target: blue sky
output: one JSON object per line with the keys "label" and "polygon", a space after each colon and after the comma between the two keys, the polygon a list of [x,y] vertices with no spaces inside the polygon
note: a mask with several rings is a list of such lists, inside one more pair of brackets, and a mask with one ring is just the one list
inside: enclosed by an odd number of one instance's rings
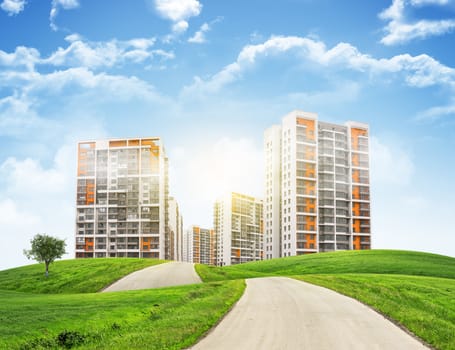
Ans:
{"label": "blue sky", "polygon": [[76,141],[112,137],[162,136],[170,161],[170,191],[179,201],[185,224],[212,225],[212,202],[225,191],[234,190],[262,196],[263,132],[269,126],[280,122],[282,116],[295,109],[316,112],[321,120],[338,123],[353,120],[369,123],[371,130],[371,166],[373,247],[420,250],[455,256],[455,233],[452,216],[455,212],[455,52],[455,0],[401,0],[373,1],[285,0],[279,1],[125,0],[0,0],[0,244],[6,252],[0,259],[0,269],[28,263],[22,253],[34,233],[43,232],[66,238],[69,252],[73,255],[74,243]]}

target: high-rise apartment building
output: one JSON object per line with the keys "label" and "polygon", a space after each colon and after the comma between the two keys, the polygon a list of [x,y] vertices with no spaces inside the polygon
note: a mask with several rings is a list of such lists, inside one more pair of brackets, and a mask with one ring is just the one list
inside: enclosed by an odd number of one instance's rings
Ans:
{"label": "high-rise apartment building", "polygon": [[348,122],[344,125],[340,125],[318,121],[317,114],[299,111],[294,111],[283,118],[281,125],[274,125],[265,131],[264,144],[266,157],[264,214],[265,226],[264,253],[266,259],[310,253],[352,249],[370,249],[370,199],[369,176],[369,127],[364,123]]}
{"label": "high-rise apartment building", "polygon": [[136,257],[170,259],[176,254],[171,246],[176,242],[171,239],[169,228],[168,171],[168,161],[160,138],[134,138],[130,139],[116,139],[81,142],[78,144],[76,241],[76,258],[109,257]]}
{"label": "high-rise apartment building", "polygon": [[183,261],[183,219],[179,209],[178,203],[173,197],[169,197],[169,244],[171,248],[170,251],[170,255],[169,259],[172,260]]}
{"label": "high-rise apartment building", "polygon": [[221,266],[242,263],[251,261],[262,260],[263,256],[263,207],[262,200],[249,196],[233,192],[227,195],[216,202],[214,208],[214,227],[217,241],[216,248],[216,265]]}
{"label": "high-rise apartment building", "polygon": [[215,233],[213,229],[205,229],[198,226],[192,226],[186,230],[184,238],[185,245],[186,245],[184,261],[209,265],[215,265],[215,243],[216,245]]}

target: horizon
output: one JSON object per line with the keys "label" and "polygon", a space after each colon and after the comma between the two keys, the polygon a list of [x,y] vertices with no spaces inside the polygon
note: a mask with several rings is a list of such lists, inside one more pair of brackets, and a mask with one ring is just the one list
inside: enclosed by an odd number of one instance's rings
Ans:
{"label": "horizon", "polygon": [[0,245],[7,248],[0,261],[0,270],[32,263],[22,254],[35,234],[42,233],[66,239],[68,253],[65,258],[74,258],[75,235],[77,142],[87,140],[136,138],[150,135],[161,138],[169,160],[170,195],[178,201],[185,229],[193,225],[211,229],[215,199],[226,193],[235,192],[263,198],[264,169],[263,134],[266,129],[279,123],[285,115],[296,109],[316,113],[319,121],[342,124],[349,120],[369,124],[370,138],[372,248],[421,251],[455,257],[455,238],[451,216],[455,211],[455,157],[452,153],[455,147],[455,52],[449,51],[455,37],[455,2],[450,0],[393,0],[368,3],[353,1],[347,3],[285,0],[280,3],[264,2],[260,6],[236,1],[211,3],[201,0],[176,1],[177,7],[165,7],[160,1],[144,0],[128,3],[115,0],[106,7],[101,2],[81,0],[62,1],[0,0],[0,30],[5,34],[0,47],[0,222],[2,229]]}

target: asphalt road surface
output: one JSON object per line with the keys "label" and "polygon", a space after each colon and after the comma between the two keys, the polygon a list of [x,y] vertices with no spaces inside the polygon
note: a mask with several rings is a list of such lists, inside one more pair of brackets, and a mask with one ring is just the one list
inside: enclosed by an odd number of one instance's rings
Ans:
{"label": "asphalt road surface", "polygon": [[385,318],[364,305],[350,298],[341,295],[330,290],[288,278],[279,277],[247,279],[247,287],[244,294],[234,308],[210,333],[191,349],[198,350],[229,349],[261,349],[274,350],[278,349],[339,350],[408,350],[428,349],[418,341]]}
{"label": "asphalt road surface", "polygon": [[129,290],[147,289],[198,283],[201,283],[201,280],[196,272],[192,263],[178,262],[170,262],[149,267],[132,273],[122,278],[103,290],[103,292],[108,292]]}

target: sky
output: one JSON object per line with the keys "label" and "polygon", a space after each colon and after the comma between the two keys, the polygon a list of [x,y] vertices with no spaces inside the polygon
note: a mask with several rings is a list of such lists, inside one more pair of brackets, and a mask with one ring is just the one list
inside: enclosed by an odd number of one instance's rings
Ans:
{"label": "sky", "polygon": [[283,116],[295,109],[318,113],[319,120],[336,123],[352,120],[369,123],[371,140],[372,248],[419,250],[455,256],[455,231],[452,216],[455,210],[455,0],[280,0],[220,1],[182,0],[0,0],[0,247],[0,269],[32,263],[22,253],[35,233],[45,233],[66,239],[68,258],[74,258],[76,166],[76,143],[80,140],[158,136],[162,137],[170,163],[170,193],[179,203],[185,227],[195,224],[211,227],[213,202],[228,190],[263,197],[263,132],[271,125],[280,123]]}

